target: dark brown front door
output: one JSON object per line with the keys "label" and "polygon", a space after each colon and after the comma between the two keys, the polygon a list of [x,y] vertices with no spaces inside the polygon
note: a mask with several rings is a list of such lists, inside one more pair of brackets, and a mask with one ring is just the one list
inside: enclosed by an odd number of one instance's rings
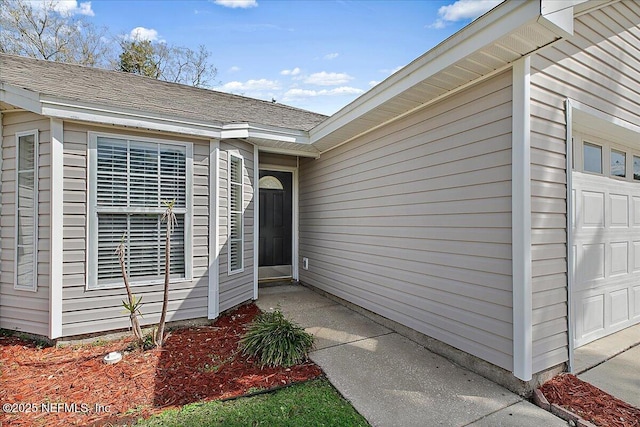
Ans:
{"label": "dark brown front door", "polygon": [[292,173],[261,170],[260,175],[262,185],[259,190],[259,222],[259,267],[274,266],[290,266],[292,262]]}

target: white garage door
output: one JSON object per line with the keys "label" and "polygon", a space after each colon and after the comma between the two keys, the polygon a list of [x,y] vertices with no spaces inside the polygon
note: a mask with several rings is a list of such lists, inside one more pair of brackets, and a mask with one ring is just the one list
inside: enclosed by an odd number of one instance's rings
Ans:
{"label": "white garage door", "polygon": [[573,206],[573,228],[574,280],[572,292],[574,331],[574,348],[640,322],[640,153],[593,138],[579,137],[578,143],[574,140],[576,159],[575,169],[572,176]]}

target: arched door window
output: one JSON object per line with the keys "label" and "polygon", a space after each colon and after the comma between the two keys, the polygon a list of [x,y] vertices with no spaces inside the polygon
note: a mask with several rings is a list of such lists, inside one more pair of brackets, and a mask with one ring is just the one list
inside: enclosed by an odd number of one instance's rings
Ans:
{"label": "arched door window", "polygon": [[283,185],[280,180],[273,176],[269,175],[268,175],[261,178],[260,177],[259,184],[259,188],[262,189],[282,190],[284,189]]}

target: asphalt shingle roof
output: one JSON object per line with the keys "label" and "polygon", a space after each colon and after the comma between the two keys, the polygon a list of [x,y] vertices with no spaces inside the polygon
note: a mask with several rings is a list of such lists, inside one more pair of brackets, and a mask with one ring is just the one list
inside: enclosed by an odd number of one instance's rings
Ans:
{"label": "asphalt shingle roof", "polygon": [[202,121],[229,123],[252,123],[307,131],[326,119],[324,115],[284,105],[207,89],[196,88],[180,84],[166,82],[127,73],[33,59],[4,54],[0,54],[0,81],[41,94],[63,99],[137,111],[168,115],[172,117]]}

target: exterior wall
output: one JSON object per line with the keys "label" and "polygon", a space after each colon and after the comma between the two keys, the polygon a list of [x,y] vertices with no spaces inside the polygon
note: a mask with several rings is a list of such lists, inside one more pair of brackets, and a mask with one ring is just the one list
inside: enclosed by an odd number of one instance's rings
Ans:
{"label": "exterior wall", "polygon": [[[220,144],[220,154],[219,177],[220,227],[219,234],[220,238],[219,275],[219,308],[221,312],[253,298],[254,280],[254,260],[253,256],[254,216],[253,186],[254,176],[254,153],[252,144],[237,140],[222,140]],[[244,249],[243,272],[228,274],[228,247],[227,243],[228,231],[228,194],[229,190],[228,175],[228,156],[229,152],[240,155],[244,160]]]}
{"label": "exterior wall", "polygon": [[[0,289],[0,327],[20,331],[47,336],[49,332],[49,274],[50,244],[49,240],[50,230],[50,207],[49,202],[50,178],[50,120],[36,114],[24,112],[15,112],[2,114],[3,143],[2,152],[2,215],[0,219],[1,260]],[[15,264],[16,178],[16,132],[35,130],[39,130],[38,183],[38,268],[37,292],[14,290]]]}
{"label": "exterior wall", "polygon": [[512,368],[511,190],[511,144],[512,72],[508,71],[469,88],[438,103],[321,155],[318,160],[300,159],[300,257],[309,257],[309,270],[300,269],[301,280],[312,285],[508,370]]}
{"label": "exterior wall", "polygon": [[298,158],[295,156],[284,155],[278,154],[261,152],[259,155],[259,167],[263,168],[262,165],[273,165],[289,167],[298,167]]}
{"label": "exterior wall", "polygon": [[[167,321],[182,320],[207,316],[208,269],[209,155],[209,141],[189,139],[170,136],[109,129],[64,122],[64,176],[63,305],[63,337],[130,327],[129,318],[123,312],[122,301],[127,298],[124,286],[112,289],[86,289],[87,207],[87,161],[88,131],[100,132],[189,142],[193,142],[193,207],[192,226],[193,280],[170,284]],[[132,285],[134,295],[143,298],[141,324],[155,323],[159,320],[163,296],[163,284],[147,285]]]}
{"label": "exterior wall", "polygon": [[636,40],[640,35],[640,5],[634,2],[617,2],[603,8],[578,17],[575,23],[575,35],[568,40],[555,44],[532,57],[531,92],[531,141],[533,294],[533,328],[534,350],[533,371],[537,372],[568,360],[566,226],[566,138],[565,99],[570,98],[631,123],[640,124],[640,46]]}

